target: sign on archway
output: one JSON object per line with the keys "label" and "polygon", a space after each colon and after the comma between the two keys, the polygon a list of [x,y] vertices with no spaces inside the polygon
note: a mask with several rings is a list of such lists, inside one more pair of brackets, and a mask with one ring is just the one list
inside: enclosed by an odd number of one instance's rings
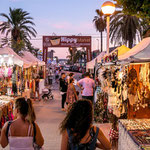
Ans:
{"label": "sign on archway", "polygon": [[80,47],[85,47],[86,49],[87,57],[87,61],[88,63],[91,59],[91,36],[43,36],[43,62],[44,60],[47,64],[47,54],[48,48],[53,47],[77,47],[75,48]]}

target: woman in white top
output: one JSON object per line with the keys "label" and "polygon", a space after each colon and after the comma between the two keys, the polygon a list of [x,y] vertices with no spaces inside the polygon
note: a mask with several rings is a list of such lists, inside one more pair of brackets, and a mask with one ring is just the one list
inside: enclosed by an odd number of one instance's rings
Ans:
{"label": "woman in white top", "polygon": [[[15,120],[10,123],[11,122],[6,122],[3,128],[2,129],[0,142],[2,147],[5,148],[8,144],[9,142],[10,150],[34,150],[33,145],[33,141],[34,133],[33,124],[26,119],[26,118],[30,113],[29,114],[30,106],[27,101],[31,101],[29,100],[31,99],[25,100],[25,98],[18,98],[17,100],[16,98],[15,105],[14,114],[16,118]],[[36,132],[35,139],[37,145],[41,146],[44,144],[44,140],[42,136],[41,132],[37,124],[35,123]],[[10,126],[8,125],[9,123],[10,125]]]}

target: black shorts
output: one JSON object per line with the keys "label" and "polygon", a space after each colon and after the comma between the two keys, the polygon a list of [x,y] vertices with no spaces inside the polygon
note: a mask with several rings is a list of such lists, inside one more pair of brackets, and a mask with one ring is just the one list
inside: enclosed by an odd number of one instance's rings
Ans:
{"label": "black shorts", "polygon": [[92,104],[93,102],[93,98],[95,97],[91,96],[82,96],[83,99],[91,100]]}

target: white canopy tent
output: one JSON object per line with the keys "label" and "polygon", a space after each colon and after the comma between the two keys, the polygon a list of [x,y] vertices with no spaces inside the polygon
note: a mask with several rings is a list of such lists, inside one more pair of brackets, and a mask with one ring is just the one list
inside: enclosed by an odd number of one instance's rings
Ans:
{"label": "white canopy tent", "polygon": [[100,59],[101,61],[101,58],[107,53],[105,52],[101,52],[98,56],[89,62],[87,62],[86,67],[87,71],[89,69],[94,69],[96,58],[98,63]]}
{"label": "white canopy tent", "polygon": [[13,64],[17,65],[21,67],[27,68],[31,66],[32,64],[32,63],[26,60],[21,57],[16,53],[9,47],[3,47],[5,48],[0,48],[0,53],[1,61],[0,61],[2,65],[2,63]]}
{"label": "white canopy tent", "polygon": [[33,54],[28,51],[23,51],[22,54],[23,54],[22,57],[23,58],[31,62],[32,62],[33,65],[44,66],[45,64],[45,62],[40,60],[33,55]]}
{"label": "white canopy tent", "polygon": [[141,62],[150,61],[150,37],[148,37],[144,39],[138,44],[129,51],[123,55],[120,56],[119,60],[124,61],[137,62]]}

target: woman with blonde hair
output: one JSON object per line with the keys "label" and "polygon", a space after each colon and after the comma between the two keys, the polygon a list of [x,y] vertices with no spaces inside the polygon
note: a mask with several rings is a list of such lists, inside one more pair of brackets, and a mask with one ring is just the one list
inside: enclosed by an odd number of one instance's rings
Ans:
{"label": "woman with blonde hair", "polygon": [[[29,121],[26,119],[29,114],[30,116],[29,102],[26,101],[31,101],[30,99],[26,100],[25,98],[21,97],[22,98],[17,98],[15,102],[14,113],[14,115],[16,119],[11,122],[6,122],[2,129],[0,141],[2,147],[5,148],[9,143],[10,149],[11,150],[34,150],[33,144],[34,138],[36,143],[36,144],[40,146],[40,147],[44,144],[44,140],[39,127],[36,122],[35,125],[35,128],[31,122],[34,120],[31,116],[32,119]],[[36,133],[35,135],[34,129],[36,128]]]}
{"label": "woman with blonde hair", "polygon": [[29,108],[28,114],[26,119],[32,124],[34,121],[35,123],[36,117],[35,113],[32,102],[30,99],[27,99],[27,102],[29,107],[28,110]]}

